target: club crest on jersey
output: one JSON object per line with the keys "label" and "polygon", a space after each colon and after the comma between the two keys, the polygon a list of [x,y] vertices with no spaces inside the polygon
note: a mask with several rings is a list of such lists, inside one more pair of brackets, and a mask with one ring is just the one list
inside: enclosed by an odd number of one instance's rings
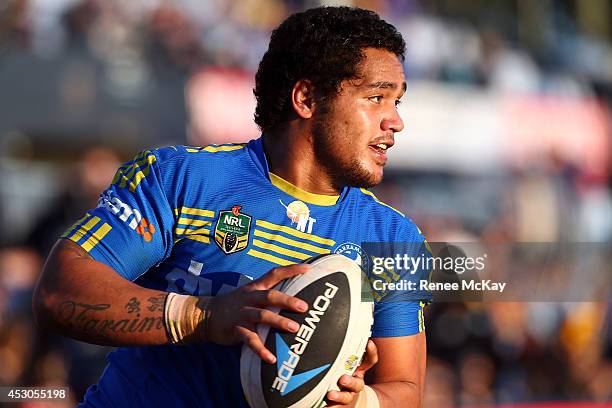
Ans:
{"label": "club crest on jersey", "polygon": [[222,251],[226,254],[234,253],[242,250],[246,248],[248,244],[249,235],[251,224],[251,216],[240,212],[242,206],[238,205],[234,205],[231,210],[220,211],[215,227],[215,241]]}
{"label": "club crest on jersey", "polygon": [[285,208],[287,217],[291,220],[292,225],[296,224],[295,228],[302,232],[312,233],[313,226],[317,219],[310,217],[310,210],[307,205],[303,202],[298,200],[292,202],[286,205],[279,199],[280,204]]}
{"label": "club crest on jersey", "polygon": [[370,265],[370,260],[368,254],[364,251],[362,247],[354,243],[350,242],[346,242],[339,245],[332,253],[341,254],[356,262],[362,269],[364,271],[369,271]]}

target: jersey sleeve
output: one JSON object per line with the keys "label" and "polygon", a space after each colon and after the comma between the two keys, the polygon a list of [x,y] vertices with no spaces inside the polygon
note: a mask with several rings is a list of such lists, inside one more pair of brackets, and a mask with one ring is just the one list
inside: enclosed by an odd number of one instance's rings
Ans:
{"label": "jersey sleeve", "polygon": [[422,281],[429,282],[431,269],[426,261],[431,255],[428,244],[421,232],[410,220],[406,219],[406,223],[401,227],[394,241],[378,247],[379,255],[386,258],[401,255],[401,267],[388,270],[374,278],[387,283],[393,283],[397,286],[388,286],[382,290],[373,292],[375,302],[374,315],[374,324],[372,328],[372,337],[394,337],[414,335],[425,331],[424,314],[424,308],[432,299],[431,292],[423,288]]}
{"label": "jersey sleeve", "polygon": [[78,244],[95,259],[113,268],[122,276],[130,280],[134,280],[165,259],[171,252],[173,241],[172,231],[174,222],[174,215],[163,184],[158,151],[144,151],[118,169],[109,188],[101,194],[96,208],[89,211],[63,234],[62,238],[68,239]]}

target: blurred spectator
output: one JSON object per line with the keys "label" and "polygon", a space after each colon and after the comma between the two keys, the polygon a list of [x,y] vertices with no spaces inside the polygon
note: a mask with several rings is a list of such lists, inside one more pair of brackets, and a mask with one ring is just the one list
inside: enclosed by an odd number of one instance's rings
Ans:
{"label": "blurred spectator", "polygon": [[495,402],[493,386],[495,375],[495,370],[494,365],[490,357],[484,354],[478,353],[472,353],[465,356],[460,366],[460,381],[461,385],[460,400],[461,405],[489,405]]}
{"label": "blurred spectator", "polygon": [[40,219],[30,234],[26,242],[40,253],[46,256],[54,243],[63,232],[67,228],[89,209],[96,207],[99,195],[110,183],[120,163],[117,153],[108,148],[99,146],[90,148],[84,153],[72,172],[66,190],[61,196]]}
{"label": "blurred spectator", "polygon": [[514,50],[505,45],[500,33],[491,28],[481,31],[482,50],[483,56],[480,67],[488,84],[493,90],[502,92],[525,93],[536,93],[539,89],[540,83],[539,70],[528,54],[518,50]]}
{"label": "blurred spectator", "polygon": [[456,405],[455,397],[458,386],[455,373],[451,365],[435,357],[428,357],[424,396],[424,406],[432,408],[448,408]]}
{"label": "blurred spectator", "polygon": [[175,67],[182,71],[190,71],[206,62],[206,55],[198,38],[196,29],[185,13],[180,8],[167,4],[162,4],[152,12],[147,25],[149,44],[150,59],[152,63],[164,65],[160,68],[167,68]]}
{"label": "blurred spectator", "polygon": [[67,36],[67,44],[69,48],[84,49],[88,48],[88,34],[96,21],[100,15],[100,8],[99,1],[95,0],[84,0],[75,4],[68,9],[63,16],[63,21]]}
{"label": "blurred spectator", "polygon": [[27,19],[27,14],[30,0],[8,0],[0,3],[0,55],[3,48],[19,50],[20,49],[26,49],[30,44],[30,28]]}
{"label": "blurred spectator", "polygon": [[34,286],[42,266],[42,259],[35,251],[22,247],[11,247],[0,250],[0,293],[4,295],[0,304],[0,363],[0,384],[6,385],[21,384],[27,380],[28,371],[31,367],[34,353],[38,339],[31,309],[31,299]]}

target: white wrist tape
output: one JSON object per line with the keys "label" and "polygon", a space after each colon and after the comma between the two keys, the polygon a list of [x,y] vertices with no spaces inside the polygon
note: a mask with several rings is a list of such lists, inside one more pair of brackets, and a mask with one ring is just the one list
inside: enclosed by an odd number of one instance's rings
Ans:
{"label": "white wrist tape", "polygon": [[211,297],[199,297],[172,293],[167,294],[164,310],[164,321],[168,337],[172,344],[179,344],[196,341],[206,341],[208,337],[207,328],[211,313],[209,306]]}
{"label": "white wrist tape", "polygon": [[380,402],[376,393],[373,388],[372,388],[367,385],[365,385],[359,400],[359,408],[380,408]]}

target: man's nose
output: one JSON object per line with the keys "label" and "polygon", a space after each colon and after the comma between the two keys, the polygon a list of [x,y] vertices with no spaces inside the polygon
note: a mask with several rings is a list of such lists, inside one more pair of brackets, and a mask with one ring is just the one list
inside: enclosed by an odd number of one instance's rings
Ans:
{"label": "man's nose", "polygon": [[402,120],[396,107],[394,106],[381,122],[381,129],[384,131],[400,132],[404,128],[404,124]]}

